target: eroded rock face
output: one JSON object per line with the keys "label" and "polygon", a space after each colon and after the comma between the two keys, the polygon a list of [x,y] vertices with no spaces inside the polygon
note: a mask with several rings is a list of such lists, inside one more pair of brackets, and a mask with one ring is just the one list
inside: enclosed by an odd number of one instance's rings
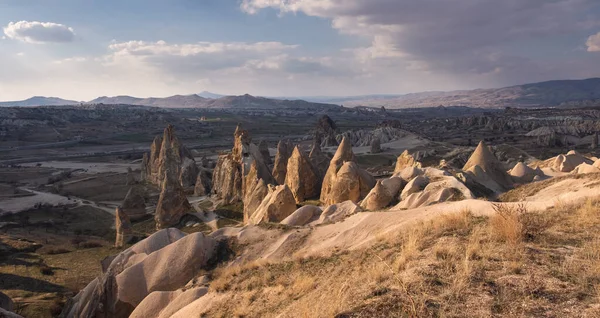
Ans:
{"label": "eroded rock face", "polygon": [[252,143],[248,132],[237,126],[234,136],[234,145],[231,154],[225,154],[220,156],[213,174],[212,185],[212,192],[227,204],[238,202],[242,200],[246,192],[246,185],[244,181],[245,177],[249,172],[252,164],[256,161],[256,169],[258,177],[266,181],[264,183],[274,183],[273,177],[270,172],[258,147]]}
{"label": "eroded rock face", "polygon": [[323,181],[320,198],[321,202],[325,202],[328,198],[332,190],[334,178],[335,178],[338,171],[346,161],[354,161],[354,155],[352,151],[352,147],[350,143],[344,138],[340,144],[334,156],[330,162]]}
{"label": "eroded rock face", "polygon": [[146,215],[146,209],[145,194],[143,188],[138,186],[134,186],[129,189],[123,202],[121,208],[128,216],[130,220],[138,220],[142,218]]}
{"label": "eroded rock face", "polygon": [[287,166],[289,158],[293,150],[293,146],[288,142],[283,140],[278,143],[274,166],[272,174],[274,178],[276,183],[281,185],[285,183],[285,179],[287,172]]}
{"label": "eroded rock face", "polygon": [[166,170],[173,174],[174,178],[180,181],[180,184],[185,188],[193,187],[195,182],[198,170],[197,170],[194,158],[188,149],[180,143],[174,132],[174,127],[170,124],[164,131],[162,138],[160,136],[156,136],[151,146],[151,150],[149,155],[145,154],[142,163],[142,179],[158,186],[161,186]]}
{"label": "eroded rock face", "polygon": [[260,205],[252,215],[249,220],[248,224],[257,224],[271,222],[280,222],[293,213],[296,209],[296,203],[293,195],[290,189],[286,185],[274,186],[269,184],[269,192]]}
{"label": "eroded rock face", "polygon": [[422,191],[426,187],[429,182],[429,180],[426,176],[422,176],[420,175],[415,177],[410,181],[408,182],[404,188],[401,193],[400,199],[405,201],[407,197],[414,193],[416,193]]}
{"label": "eroded rock face", "polygon": [[298,209],[279,223],[286,225],[293,226],[302,226],[310,223],[314,221],[318,220],[323,210],[320,207],[311,205],[307,205]]}
{"label": "eroded rock face", "polygon": [[347,201],[335,204],[334,204],[327,207],[321,214],[318,221],[314,223],[319,224],[333,223],[344,220],[347,217],[359,212],[362,212],[362,209],[355,203],[351,201]]}
{"label": "eroded rock face", "polygon": [[401,188],[405,183],[401,178],[397,177],[391,177],[391,178],[382,180],[378,180],[375,186],[362,201],[360,205],[363,209],[367,210],[372,211],[380,210],[387,207],[395,201],[397,202],[398,193]]}
{"label": "eroded rock face", "polygon": [[207,169],[201,168],[200,167],[197,177],[194,188],[194,195],[197,196],[204,196],[209,194],[210,193],[211,185],[211,173]]}
{"label": "eroded rock face", "polygon": [[462,170],[471,175],[475,181],[495,192],[499,193],[511,188],[513,181],[489,148],[482,140],[465,165]]}
{"label": "eroded rock face", "polygon": [[417,161],[415,157],[413,155],[409,154],[408,150],[405,150],[397,159],[396,165],[394,171],[394,173],[398,173],[405,169],[405,168],[410,167],[421,168],[421,163]]}
{"label": "eroded rock face", "polygon": [[527,183],[533,181],[533,179],[537,174],[538,176],[538,172],[525,164],[523,162],[519,162],[509,171],[509,175],[513,178],[514,182],[519,183]]}
{"label": "eroded rock face", "polygon": [[122,207],[117,207],[115,213],[115,226],[116,234],[115,243],[115,247],[119,248],[124,246],[129,243],[132,237],[132,229],[130,220],[126,213],[120,208]]}
{"label": "eroded rock face", "polygon": [[375,184],[375,179],[365,171],[360,169],[355,162],[346,162],[338,171],[332,181],[332,186],[331,191],[327,198],[323,203],[328,204],[334,204],[343,202],[349,200],[356,203],[366,196]]}
{"label": "eroded rock face", "polygon": [[575,168],[583,163],[591,164],[595,163],[589,159],[575,151],[570,151],[565,155],[560,155],[554,158],[550,168],[560,172],[572,172]]}
{"label": "eroded rock face", "polygon": [[165,172],[165,177],[163,181],[162,187],[155,214],[156,227],[159,229],[165,228],[176,224],[180,221],[181,217],[193,209],[188,201],[184,191],[178,181],[170,177],[168,172]]}
{"label": "eroded rock face", "polygon": [[374,138],[372,142],[371,143],[370,148],[370,152],[374,154],[379,153],[382,151],[381,148],[381,140],[378,138]]}
{"label": "eroded rock face", "polygon": [[457,201],[467,199],[473,199],[475,198],[471,191],[461,182],[457,178],[450,176],[446,176],[437,181],[429,183],[422,192],[416,192],[409,195],[395,207],[399,209],[411,209],[423,206],[426,206],[447,201]]}
{"label": "eroded rock face", "polygon": [[297,145],[294,149],[292,154],[288,161],[285,183],[290,189],[297,203],[301,203],[307,199],[317,198],[320,193],[320,188],[322,181],[318,172],[311,162]]}
{"label": "eroded rock face", "polygon": [[245,179],[246,187],[246,193],[243,200],[244,206],[244,224],[248,223],[250,218],[254,213],[260,205],[268,193],[268,188],[266,184],[263,180],[259,178],[257,170],[256,163],[253,163],[248,174]]}
{"label": "eroded rock face", "polygon": [[[217,244],[215,240],[200,233],[195,233],[188,235],[176,229],[164,229],[137,243],[124,251],[109,259],[105,270],[101,276],[97,278],[75,296],[65,307],[61,316],[66,317],[91,318],[122,318],[129,317],[137,306],[141,303],[155,291],[174,291],[196,276],[205,266],[214,253]],[[174,305],[179,302],[172,302]]]}
{"label": "eroded rock face", "polygon": [[315,130],[315,141],[319,141],[322,147],[329,147],[338,145],[336,138],[336,132],[337,128],[335,123],[328,115],[323,115],[318,121]]}

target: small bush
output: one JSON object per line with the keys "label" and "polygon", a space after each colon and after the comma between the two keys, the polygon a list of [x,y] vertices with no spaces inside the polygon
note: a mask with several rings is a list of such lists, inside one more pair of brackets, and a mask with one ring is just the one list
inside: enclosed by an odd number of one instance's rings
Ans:
{"label": "small bush", "polygon": [[87,241],[79,244],[79,248],[85,249],[92,248],[96,248],[104,246],[101,243],[92,241],[91,242],[87,242]]}
{"label": "small bush", "polygon": [[47,251],[46,254],[51,255],[63,254],[71,252],[70,250],[63,248],[52,248]]}
{"label": "small bush", "polygon": [[540,235],[552,226],[552,220],[547,214],[535,213],[529,212],[525,204],[512,205],[502,204],[494,204],[495,215],[490,220],[491,229],[497,240],[509,243],[515,245],[520,243],[524,240],[532,240]]}

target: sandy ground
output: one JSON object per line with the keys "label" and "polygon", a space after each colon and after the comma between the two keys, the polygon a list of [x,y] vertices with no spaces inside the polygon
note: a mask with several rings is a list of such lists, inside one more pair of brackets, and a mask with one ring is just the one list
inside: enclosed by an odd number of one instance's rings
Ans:
{"label": "sandy ground", "polygon": [[125,163],[112,163],[90,162],[64,161],[45,161],[47,162],[31,163],[25,163],[21,165],[24,166],[34,167],[38,164],[41,164],[41,167],[47,167],[59,169],[81,169],[86,170],[87,173],[104,173],[108,172],[125,173],[127,172],[127,168],[131,168],[133,170],[139,168],[139,164]]}

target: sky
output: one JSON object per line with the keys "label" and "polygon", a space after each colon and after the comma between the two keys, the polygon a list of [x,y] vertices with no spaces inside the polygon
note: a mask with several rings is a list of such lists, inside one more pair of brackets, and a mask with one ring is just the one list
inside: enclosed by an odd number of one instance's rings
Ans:
{"label": "sky", "polygon": [[160,0],[0,0],[0,101],[19,100],[35,96],[53,96],[85,102],[99,96],[129,95],[139,97],[159,97],[208,91],[221,94],[249,94],[263,96],[343,96],[373,94],[401,94],[413,92],[500,87],[549,80],[600,77],[600,0]]}

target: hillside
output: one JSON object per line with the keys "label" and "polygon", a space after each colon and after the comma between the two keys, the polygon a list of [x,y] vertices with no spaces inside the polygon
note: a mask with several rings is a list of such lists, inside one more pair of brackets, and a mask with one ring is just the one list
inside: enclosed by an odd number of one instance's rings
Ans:
{"label": "hillside", "polygon": [[34,96],[28,99],[20,101],[14,101],[0,102],[0,107],[4,107],[15,106],[20,107],[41,106],[54,106],[71,105],[75,105],[80,103],[80,102],[53,97]]}
{"label": "hillside", "polygon": [[440,106],[460,106],[493,108],[514,107],[561,106],[587,106],[600,104],[600,77],[582,80],[560,80],[520,85],[494,89],[463,90],[447,92],[426,92],[392,96],[365,96],[323,99],[320,101],[335,103],[343,103],[345,107],[368,106],[392,108],[406,108]]}

